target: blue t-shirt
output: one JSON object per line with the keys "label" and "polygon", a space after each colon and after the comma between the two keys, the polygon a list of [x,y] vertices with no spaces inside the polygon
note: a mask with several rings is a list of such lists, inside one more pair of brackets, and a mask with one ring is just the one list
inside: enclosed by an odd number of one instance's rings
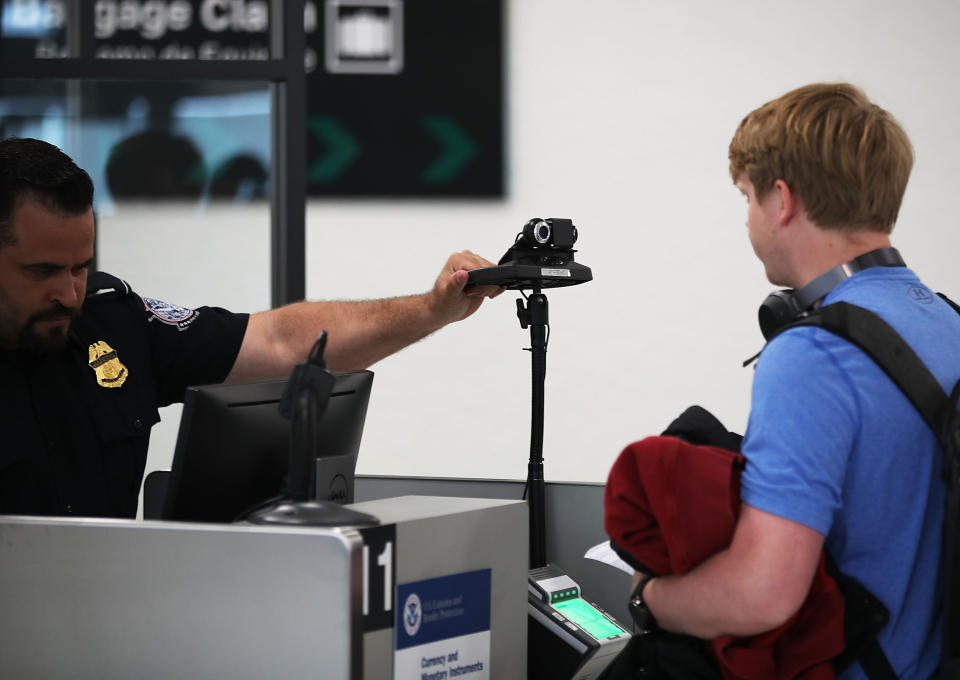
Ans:
{"label": "blue t-shirt", "polygon": [[[749,422],[742,448],[748,462],[742,477],[742,501],[754,507],[809,526],[826,536],[825,545],[843,572],[859,580],[890,609],[890,620],[878,639],[899,678],[926,680],[936,672],[940,654],[939,562],[945,488],[940,476],[941,453],[932,431],[900,390],[870,358],[852,344],[820,328],[800,327],[779,335],[765,348],[756,365]],[[902,267],[874,267],[856,274],[832,290],[822,304],[844,301],[872,310],[898,331],[949,393],[960,374],[960,316],[918,280],[914,272]],[[856,663],[841,676],[843,680],[866,677]]]}

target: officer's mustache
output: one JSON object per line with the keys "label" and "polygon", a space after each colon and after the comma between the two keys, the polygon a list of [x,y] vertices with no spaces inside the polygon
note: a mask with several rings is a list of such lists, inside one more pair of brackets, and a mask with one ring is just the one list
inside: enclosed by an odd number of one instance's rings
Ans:
{"label": "officer's mustache", "polygon": [[39,322],[53,320],[68,319],[72,321],[80,315],[80,308],[76,308],[68,307],[56,301],[50,308],[42,311],[30,317],[26,325],[29,327]]}
{"label": "officer's mustache", "polygon": [[36,324],[43,321],[69,319],[71,324],[80,314],[80,309],[68,307],[56,301],[51,307],[31,316],[21,330],[18,340],[19,347],[40,355],[44,355],[62,349],[66,342],[67,335],[66,328],[51,328],[49,332],[41,335],[37,330]]}

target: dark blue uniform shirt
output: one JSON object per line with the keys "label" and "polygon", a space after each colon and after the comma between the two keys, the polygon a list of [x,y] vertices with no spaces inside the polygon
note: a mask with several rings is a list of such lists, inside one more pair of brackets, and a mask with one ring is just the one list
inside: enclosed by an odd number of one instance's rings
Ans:
{"label": "dark blue uniform shirt", "polygon": [[116,517],[135,517],[146,459],[150,429],[159,420],[158,407],[181,401],[187,386],[222,382],[236,361],[249,316],[207,306],[192,310],[136,295],[124,281],[102,272],[90,275],[81,316],[72,323],[65,351],[43,357],[23,351],[0,351],[0,513]]}

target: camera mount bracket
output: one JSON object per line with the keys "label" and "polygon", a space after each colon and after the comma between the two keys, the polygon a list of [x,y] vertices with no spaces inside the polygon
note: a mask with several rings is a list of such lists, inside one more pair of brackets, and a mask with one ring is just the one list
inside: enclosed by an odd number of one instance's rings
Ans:
{"label": "camera mount bracket", "polygon": [[575,262],[573,245],[578,234],[570,219],[550,218],[546,220],[535,218],[528,222],[513,244],[499,261],[497,266],[471,270],[468,285],[500,285],[512,290],[530,290],[575,285],[592,280],[591,268]]}

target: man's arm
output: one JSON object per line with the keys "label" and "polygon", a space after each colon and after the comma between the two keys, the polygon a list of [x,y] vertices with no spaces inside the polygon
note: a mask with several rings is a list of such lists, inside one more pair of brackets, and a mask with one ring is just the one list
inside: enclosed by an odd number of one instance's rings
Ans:
{"label": "man's arm", "polygon": [[643,592],[644,599],[660,626],[664,629],[710,639],[723,635],[748,636],[769,631],[784,623],[800,608],[810,588],[823,547],[823,535],[814,529],[743,504],[730,546],[685,575],[658,577],[649,582]]}
{"label": "man's arm", "polygon": [[450,256],[437,279],[432,290],[421,295],[366,301],[330,301],[293,303],[280,308],[251,315],[239,353],[226,381],[288,376],[294,365],[304,360],[322,330],[329,333],[324,357],[330,370],[347,370],[364,368],[443,327],[448,323],[466,318],[480,306],[484,298],[497,296],[503,288],[492,286],[478,286],[465,290],[469,270],[494,265],[467,250]]}

